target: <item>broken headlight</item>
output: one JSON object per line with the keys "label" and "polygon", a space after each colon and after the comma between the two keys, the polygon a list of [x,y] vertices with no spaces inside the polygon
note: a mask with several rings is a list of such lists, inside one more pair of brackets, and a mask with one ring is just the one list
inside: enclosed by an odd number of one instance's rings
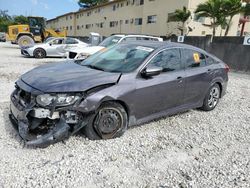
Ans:
{"label": "broken headlight", "polygon": [[74,104],[80,97],[80,96],[68,94],[60,94],[52,95],[48,94],[44,94],[42,95],[38,95],[36,98],[37,103],[40,105],[44,107],[47,106],[66,106]]}

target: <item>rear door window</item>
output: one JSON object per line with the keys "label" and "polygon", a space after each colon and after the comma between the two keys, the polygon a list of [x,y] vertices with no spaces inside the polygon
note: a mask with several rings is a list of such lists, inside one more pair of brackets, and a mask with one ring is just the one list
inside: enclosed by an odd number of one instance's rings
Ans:
{"label": "rear door window", "polygon": [[186,49],[182,49],[182,55],[185,66],[186,69],[190,69],[199,67],[203,67],[206,66],[206,56],[203,54],[194,50]]}
{"label": "rear door window", "polygon": [[217,64],[218,62],[213,58],[209,56],[206,56],[206,64],[208,65]]}

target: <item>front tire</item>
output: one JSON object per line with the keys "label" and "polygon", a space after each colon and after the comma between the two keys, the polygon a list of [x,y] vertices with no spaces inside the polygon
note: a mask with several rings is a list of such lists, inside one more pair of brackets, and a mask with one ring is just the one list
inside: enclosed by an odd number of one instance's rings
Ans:
{"label": "front tire", "polygon": [[128,121],[128,116],[125,110],[121,104],[114,102],[105,102],[105,103],[101,105],[95,114],[93,114],[89,121],[89,122],[83,129],[83,133],[91,140],[110,139],[122,136],[127,129]]}
{"label": "front tire", "polygon": [[203,104],[204,105],[200,108],[205,111],[210,111],[214,109],[217,105],[219,102],[219,101],[221,90],[218,84],[213,84],[215,85],[211,86],[204,100]]}
{"label": "front tire", "polygon": [[39,59],[47,57],[46,56],[46,51],[45,50],[41,48],[36,48],[38,49],[35,49],[33,54],[35,58],[39,58]]}

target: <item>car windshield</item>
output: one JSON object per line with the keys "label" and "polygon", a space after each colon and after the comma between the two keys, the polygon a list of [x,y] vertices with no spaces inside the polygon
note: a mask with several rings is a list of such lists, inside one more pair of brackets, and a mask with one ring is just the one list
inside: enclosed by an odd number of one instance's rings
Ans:
{"label": "car windshield", "polygon": [[111,48],[110,49],[103,52],[99,52],[91,56],[85,60],[81,62],[81,66],[86,66],[93,69],[101,70],[107,72],[111,72],[128,73],[133,71],[137,69],[143,62],[154,50],[154,48],[133,44],[126,44],[121,45],[118,45]]}
{"label": "car windshield", "polygon": [[106,48],[114,45],[117,44],[122,37],[116,36],[112,36],[107,38],[98,45],[101,46],[106,47]]}

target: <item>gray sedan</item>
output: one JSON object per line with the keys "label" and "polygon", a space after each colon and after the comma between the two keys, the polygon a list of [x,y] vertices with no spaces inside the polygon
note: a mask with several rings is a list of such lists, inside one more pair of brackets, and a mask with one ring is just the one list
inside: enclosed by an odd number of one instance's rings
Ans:
{"label": "gray sedan", "polygon": [[65,38],[50,38],[43,43],[41,44],[36,44],[35,46],[24,48],[21,49],[21,54],[25,56],[38,58],[53,57],[67,57],[67,55],[68,51],[74,48],[83,48],[88,46],[88,44],[83,42],[79,40],[74,38],[67,37]]}
{"label": "gray sedan", "polygon": [[191,46],[172,43],[154,42],[138,42],[136,43],[125,43],[117,45],[106,51],[97,53],[78,64],[71,62],[48,64],[38,67],[21,76],[16,84],[16,88],[11,96],[11,111],[10,118],[19,131],[20,136],[30,145],[43,147],[62,140],[81,130],[91,139],[109,139],[121,136],[130,126],[141,124],[154,119],[194,108],[199,108],[206,111],[213,110],[219,104],[219,99],[225,95],[228,81],[228,66],[216,57],[200,49]]}

